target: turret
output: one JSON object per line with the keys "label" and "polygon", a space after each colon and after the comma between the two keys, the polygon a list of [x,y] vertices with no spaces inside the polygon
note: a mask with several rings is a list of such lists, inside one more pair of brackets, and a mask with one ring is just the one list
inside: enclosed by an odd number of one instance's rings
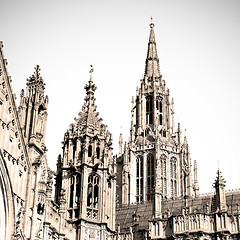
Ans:
{"label": "turret", "polygon": [[116,161],[113,160],[112,151],[112,137],[103,121],[96,110],[95,99],[94,95],[96,88],[92,77],[93,69],[91,65],[90,76],[89,83],[85,85],[86,93],[84,104],[81,111],[73,124],[70,124],[69,128],[64,136],[63,147],[63,159],[59,157],[58,164],[57,179],[62,182],[57,184],[55,198],[58,203],[61,203],[61,196],[59,195],[64,189],[66,192],[66,204],[64,204],[66,211],[66,218],[71,221],[79,224],[77,225],[79,236],[79,240],[83,238],[84,231],[82,227],[81,221],[91,222],[91,224],[102,224],[112,231],[115,231],[115,213],[116,191]]}

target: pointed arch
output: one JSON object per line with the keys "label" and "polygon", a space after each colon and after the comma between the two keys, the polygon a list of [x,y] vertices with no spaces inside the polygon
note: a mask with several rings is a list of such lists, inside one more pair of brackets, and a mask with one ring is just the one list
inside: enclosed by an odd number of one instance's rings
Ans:
{"label": "pointed arch", "polygon": [[100,149],[99,145],[96,149],[96,158],[99,159],[100,159]]}
{"label": "pointed arch", "polygon": [[153,124],[153,97],[151,96],[147,96],[146,99],[146,124]]}
{"label": "pointed arch", "polygon": [[155,168],[154,157],[152,154],[148,154],[147,159],[147,199],[148,201],[152,200],[152,195],[154,191],[154,172]]}
{"label": "pointed arch", "polygon": [[166,172],[167,156],[164,154],[163,153],[160,157],[161,169],[161,191],[163,195],[166,195],[167,193],[167,177]]}
{"label": "pointed arch", "polygon": [[171,195],[172,197],[176,197],[177,195],[177,159],[174,157],[173,156],[170,160],[170,170],[171,186]]}
{"label": "pointed arch", "polygon": [[138,156],[136,160],[136,202],[142,202],[143,200],[143,158],[142,156]]}
{"label": "pointed arch", "polygon": [[92,145],[89,145],[88,148],[88,157],[92,157]]}
{"label": "pointed arch", "polygon": [[100,191],[100,177],[96,174],[90,174],[88,177],[87,197],[87,217],[93,219],[98,219],[99,206],[99,202],[100,196],[99,197]]}
{"label": "pointed arch", "polygon": [[12,187],[11,182],[7,168],[2,154],[0,149],[0,239],[6,240],[11,239],[13,234],[14,234],[15,230],[16,223],[15,222],[15,215],[14,200]]}

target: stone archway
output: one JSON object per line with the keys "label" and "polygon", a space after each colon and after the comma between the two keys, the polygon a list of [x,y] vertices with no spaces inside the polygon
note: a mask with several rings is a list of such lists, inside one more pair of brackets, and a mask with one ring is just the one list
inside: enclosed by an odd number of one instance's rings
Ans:
{"label": "stone archway", "polygon": [[9,176],[3,156],[0,149],[0,239],[7,240],[12,239],[13,237],[15,225],[14,206],[14,202],[13,193]]}

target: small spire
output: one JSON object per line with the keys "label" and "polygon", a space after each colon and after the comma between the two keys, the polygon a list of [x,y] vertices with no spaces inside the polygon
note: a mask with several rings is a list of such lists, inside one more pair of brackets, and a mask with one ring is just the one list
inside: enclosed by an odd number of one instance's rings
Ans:
{"label": "small spire", "polygon": [[186,134],[186,130],[185,128],[184,137],[184,144],[187,145],[187,138]]}
{"label": "small spire", "polygon": [[122,135],[122,125],[121,127],[119,139],[119,154],[122,154],[123,138]]}
{"label": "small spire", "polygon": [[221,174],[221,172],[219,168],[218,167],[217,176],[217,177],[215,181],[215,186],[216,186],[220,185],[225,186],[225,181]]}
{"label": "small spire", "polygon": [[197,168],[197,163],[195,159],[194,161],[194,185],[195,197],[198,197],[199,195],[199,187],[198,183]]}

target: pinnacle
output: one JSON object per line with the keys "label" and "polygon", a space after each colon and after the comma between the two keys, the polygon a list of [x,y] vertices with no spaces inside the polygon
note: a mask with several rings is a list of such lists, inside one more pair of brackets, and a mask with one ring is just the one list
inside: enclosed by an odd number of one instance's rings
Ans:
{"label": "pinnacle", "polygon": [[217,176],[217,177],[215,181],[215,186],[218,185],[225,185],[225,181],[223,177],[221,176],[221,172],[219,168],[218,167]]}
{"label": "pinnacle", "polygon": [[35,70],[34,74],[26,80],[33,82],[34,81],[41,80],[39,81],[43,82],[43,80],[41,76],[40,75],[40,70],[41,70],[39,65],[35,65],[37,66],[34,68]]}

